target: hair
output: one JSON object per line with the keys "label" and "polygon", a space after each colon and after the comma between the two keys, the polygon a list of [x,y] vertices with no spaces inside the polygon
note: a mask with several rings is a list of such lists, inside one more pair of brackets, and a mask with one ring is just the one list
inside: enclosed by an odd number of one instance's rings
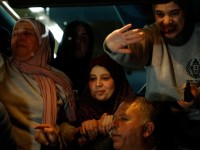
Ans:
{"label": "hair", "polygon": [[163,36],[165,41],[169,44],[171,45],[178,46],[185,44],[188,41],[192,34],[194,29],[194,25],[195,21],[194,14],[192,7],[192,2],[189,0],[162,0],[160,1],[156,0],[153,4],[153,11],[155,14],[155,5],[160,4],[165,4],[171,2],[173,2],[179,6],[182,10],[184,14],[184,21],[185,19],[184,27],[181,33],[180,33],[174,38],[168,38],[164,36]]}
{"label": "hair", "polygon": [[[143,118],[142,120],[148,122],[153,122],[155,127],[152,136],[156,137],[155,138],[158,142],[162,141],[162,142],[171,136],[171,134],[173,129],[174,128],[170,125],[174,123],[171,122],[174,121],[172,115],[172,111],[170,107],[170,103],[164,102],[157,100],[151,100],[141,96],[131,96],[127,97],[124,97],[122,101],[123,102],[129,105],[129,107],[134,103],[140,104],[138,110],[141,114]],[[171,144],[170,142],[169,144]]]}
{"label": "hair", "polygon": [[[94,41],[94,34],[91,26],[87,23],[83,21],[76,20],[71,22],[66,26],[63,36],[62,41],[59,46],[57,53],[57,56],[52,63],[53,66],[58,69],[64,72],[71,80],[73,84],[73,88],[77,90],[78,91],[78,95],[81,94],[87,83],[87,78],[86,74],[88,69],[88,67],[92,58],[93,53]],[[76,58],[74,54],[75,50],[76,34],[77,33],[76,29],[78,26],[82,26],[86,31],[88,36],[89,42],[88,48],[86,53],[84,57],[80,58]]]}
{"label": "hair", "polygon": [[193,16],[192,6],[192,2],[189,0],[156,0],[153,4],[153,12],[155,9],[155,5],[160,4],[165,4],[170,2],[174,2],[175,3],[182,9],[185,15],[185,19],[187,20],[189,19],[188,23],[189,22],[192,23],[189,21],[195,21],[192,19],[195,19],[191,16]]}
{"label": "hair", "polygon": [[158,105],[156,101],[153,101],[149,100],[142,96],[131,96],[127,97],[124,97],[122,101],[127,104],[131,106],[134,102],[135,103],[139,104],[139,108],[138,108],[140,112],[143,117],[147,117],[146,118],[142,118],[146,121],[149,121],[155,123],[156,123],[158,118],[159,112]]}
{"label": "hair", "polygon": [[122,66],[120,65],[109,57],[109,56],[105,54],[96,57],[93,59],[88,70],[88,81],[86,82],[89,82],[89,74],[92,68],[97,65],[106,68],[109,72],[113,79],[115,84],[115,91],[110,98],[105,101],[99,101],[92,97],[88,83],[84,91],[80,97],[79,103],[77,107],[78,113],[77,117],[78,115],[79,122],[81,122],[89,118],[92,119],[99,119],[102,114],[106,112],[109,114],[113,114],[117,109],[122,99],[122,97],[127,96],[133,95],[134,96],[135,94],[133,90],[129,84]]}
{"label": "hair", "polygon": [[[88,51],[85,57],[84,56],[84,60],[86,60],[90,61],[91,57],[92,57],[92,53],[94,46],[94,34],[92,29],[90,25],[86,22],[78,20],[74,20],[76,21],[73,21],[68,24],[67,25],[64,31],[63,38],[57,53],[57,58],[61,59],[67,57],[70,59],[74,59],[73,54],[72,46],[75,47],[71,44],[73,44],[74,40],[76,37],[76,29],[79,25],[80,26],[84,27],[86,31],[89,38],[89,44]],[[69,40],[69,37],[71,37],[71,40]],[[62,57],[60,58],[58,57]]]}
{"label": "hair", "polygon": [[[113,60],[106,54],[102,54],[102,55],[97,56],[94,58],[92,60],[89,67],[88,74],[88,78],[89,76],[89,75],[93,67],[98,66],[99,66],[103,67],[107,69],[111,75],[115,83],[116,88],[119,88],[120,85],[122,85],[122,82],[126,82],[122,79],[126,79],[125,74],[124,68],[119,64]],[[122,81],[119,80],[121,79]]]}

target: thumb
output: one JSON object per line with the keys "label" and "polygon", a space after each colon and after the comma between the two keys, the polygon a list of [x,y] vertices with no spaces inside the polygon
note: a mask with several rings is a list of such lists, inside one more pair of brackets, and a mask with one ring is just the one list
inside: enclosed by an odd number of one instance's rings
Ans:
{"label": "thumb", "polygon": [[103,113],[100,119],[103,119],[106,115],[107,117],[107,113]]}

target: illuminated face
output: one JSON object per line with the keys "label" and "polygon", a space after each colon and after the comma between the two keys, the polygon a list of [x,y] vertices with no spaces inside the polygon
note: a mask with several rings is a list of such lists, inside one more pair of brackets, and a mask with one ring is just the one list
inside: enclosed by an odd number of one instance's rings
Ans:
{"label": "illuminated face", "polygon": [[154,10],[155,8],[155,18],[158,25],[160,29],[164,34],[167,38],[174,38],[180,33],[181,33],[184,27],[185,20],[184,19],[184,13],[182,9],[175,3],[172,0],[171,2],[164,4],[156,4]]}
{"label": "illuminated face", "polygon": [[106,68],[99,66],[94,66],[91,71],[90,73],[89,82],[89,87],[91,95],[94,99],[101,101],[105,101],[109,99],[113,94],[115,90],[115,84],[113,79],[109,72]]}
{"label": "illuminated face", "polygon": [[34,30],[30,23],[21,21],[23,22],[18,22],[15,27],[12,34],[11,45],[12,50],[13,58],[23,62],[28,60],[33,57],[36,52],[38,49],[39,44]]}
{"label": "illuminated face", "polygon": [[89,46],[89,38],[86,30],[83,26],[79,25],[78,27],[77,25],[76,32],[76,40],[75,44],[76,42],[75,49],[75,57],[78,58],[83,58],[87,53]]}
{"label": "illuminated face", "polygon": [[113,141],[113,146],[115,150],[132,150],[133,148],[136,149],[141,145],[143,138],[144,130],[144,126],[141,120],[142,118],[140,111],[138,108],[140,107],[139,104],[135,103],[131,104],[122,103],[119,107],[115,113],[113,118],[113,122],[112,129],[110,134]]}

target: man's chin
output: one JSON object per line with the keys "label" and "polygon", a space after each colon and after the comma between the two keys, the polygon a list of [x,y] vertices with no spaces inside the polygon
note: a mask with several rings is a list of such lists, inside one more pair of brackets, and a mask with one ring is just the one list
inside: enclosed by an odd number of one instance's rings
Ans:
{"label": "man's chin", "polygon": [[119,142],[113,142],[113,148],[116,150],[120,150],[122,146]]}
{"label": "man's chin", "polygon": [[113,142],[113,146],[115,150],[121,149],[122,145],[122,142],[119,136],[115,136],[113,137],[112,138]]}

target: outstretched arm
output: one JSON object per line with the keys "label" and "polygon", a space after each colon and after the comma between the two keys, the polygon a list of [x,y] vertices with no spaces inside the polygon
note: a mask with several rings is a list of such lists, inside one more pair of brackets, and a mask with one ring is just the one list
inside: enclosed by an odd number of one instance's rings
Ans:
{"label": "outstretched arm", "polygon": [[128,24],[123,27],[114,31],[107,36],[105,40],[105,43],[109,50],[114,53],[124,53],[128,54],[133,52],[128,48],[128,45],[136,43],[142,41],[144,37],[144,33],[139,29],[135,29],[131,30],[130,29],[132,26],[132,24]]}

